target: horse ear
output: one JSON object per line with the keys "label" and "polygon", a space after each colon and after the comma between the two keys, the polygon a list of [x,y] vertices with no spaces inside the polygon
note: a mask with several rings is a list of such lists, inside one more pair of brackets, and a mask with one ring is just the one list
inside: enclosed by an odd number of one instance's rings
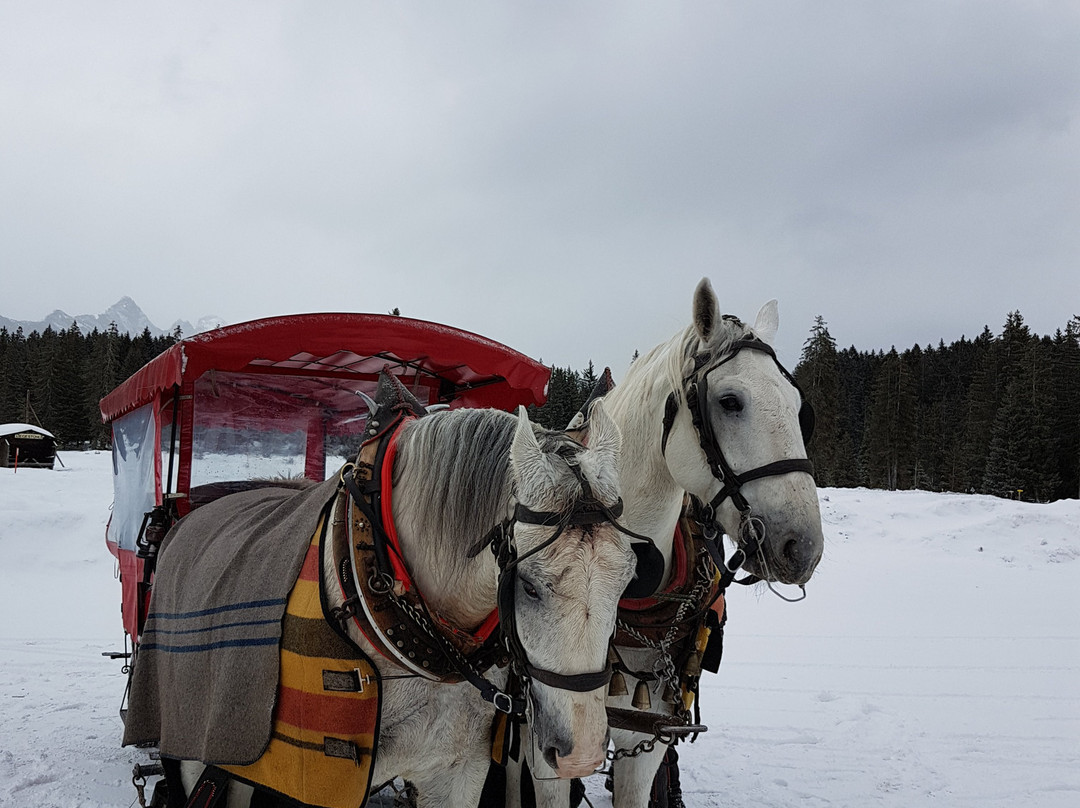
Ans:
{"label": "horse ear", "polygon": [[754,330],[758,337],[768,344],[772,345],[778,330],[779,322],[777,301],[773,299],[764,304],[758,312],[753,330]]}
{"label": "horse ear", "polygon": [[517,423],[510,451],[511,461],[518,487],[518,499],[524,502],[534,501],[530,493],[540,487],[554,485],[553,472],[544,455],[537,440],[532,423],[529,420],[525,407],[519,406],[517,412]]}
{"label": "horse ear", "polygon": [[693,300],[693,324],[702,344],[707,344],[714,334],[720,319],[719,305],[711,284],[707,278],[702,278],[695,290]]}
{"label": "horse ear", "polygon": [[602,399],[597,399],[591,406],[587,432],[585,441],[591,450],[613,461],[617,458],[622,446],[622,436],[618,426],[615,422],[607,413]]}

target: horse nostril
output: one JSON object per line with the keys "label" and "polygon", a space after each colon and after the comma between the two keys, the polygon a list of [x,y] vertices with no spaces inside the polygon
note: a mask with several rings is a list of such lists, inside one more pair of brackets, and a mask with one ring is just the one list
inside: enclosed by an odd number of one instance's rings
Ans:
{"label": "horse nostril", "polygon": [[543,757],[545,761],[551,769],[556,771],[558,770],[557,759],[557,752],[555,747],[549,747],[543,751]]}
{"label": "horse nostril", "polygon": [[796,562],[800,562],[799,542],[795,539],[791,539],[785,543],[782,550],[784,557],[790,561]]}

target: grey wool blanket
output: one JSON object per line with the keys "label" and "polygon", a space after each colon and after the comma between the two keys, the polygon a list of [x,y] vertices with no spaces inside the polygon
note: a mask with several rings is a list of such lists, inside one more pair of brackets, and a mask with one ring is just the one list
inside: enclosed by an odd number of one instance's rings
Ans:
{"label": "grey wool blanket", "polygon": [[335,496],[336,478],[304,490],[265,488],[227,496],[196,509],[174,526],[162,545],[154,580],[148,616],[134,663],[123,744],[157,744],[163,755],[220,764],[250,764],[260,757],[269,741],[279,676],[279,644],[287,598],[298,577],[322,508]]}

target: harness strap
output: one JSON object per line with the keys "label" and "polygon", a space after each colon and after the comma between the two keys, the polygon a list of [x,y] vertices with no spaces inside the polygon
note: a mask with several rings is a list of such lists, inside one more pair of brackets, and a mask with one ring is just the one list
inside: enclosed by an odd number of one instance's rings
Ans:
{"label": "harness strap", "polygon": [[504,542],[498,547],[493,546],[500,569],[497,596],[503,636],[513,659],[519,662],[523,673],[550,687],[577,692],[587,692],[608,685],[613,671],[609,661],[602,670],[580,674],[564,674],[537,667],[530,662],[518,634],[514,608],[517,571],[521,562],[540,552],[555,542],[569,525],[582,525],[609,522],[615,524],[615,513],[622,513],[622,500],[609,508],[594,498],[590,486],[575,463],[567,463],[582,486],[583,499],[567,513],[535,512],[519,503],[515,509],[515,522],[544,526],[553,526],[557,528],[553,535],[518,558],[513,542],[513,523],[506,533]]}
{"label": "harness strap", "polygon": [[[348,499],[358,508],[370,525],[369,542],[352,547],[335,547],[335,565],[344,603],[333,615],[340,622],[366,620],[372,631],[382,631],[368,612],[371,608],[377,613],[388,607],[395,597],[396,580],[404,588],[400,596],[411,601],[413,610],[419,610],[430,629],[426,630],[412,617],[412,622],[457,676],[475,686],[482,697],[502,713],[519,713],[524,711],[524,699],[514,698],[483,677],[440,628],[441,622],[431,615],[424,600],[410,580],[402,581],[403,558],[400,565],[393,563],[400,552],[388,536],[385,522],[381,487],[386,483],[382,465],[392,459],[392,452],[386,452],[385,447],[397,433],[398,423],[392,423],[364,445],[353,473],[347,467],[339,477]],[[428,678],[438,679],[433,670],[423,670],[400,654],[387,653],[391,642],[400,648],[401,642],[377,634],[367,638],[389,659]],[[358,559],[352,552],[361,549],[371,551],[375,570],[374,578],[358,580]],[[371,458],[374,440],[379,442],[373,462],[365,462],[364,458]],[[494,644],[485,643],[477,653],[488,654],[484,649],[494,650]],[[381,603],[367,603],[372,591]],[[402,608],[400,616],[408,621],[410,612]],[[367,595],[361,592],[361,586],[366,586]],[[357,626],[367,636],[364,625]],[[400,416],[395,421],[406,420]]]}
{"label": "harness strap", "polygon": [[732,472],[724,476],[722,488],[714,497],[709,504],[715,510],[723,500],[729,497],[746,502],[739,491],[741,486],[751,481],[771,476],[777,476],[794,472],[803,472],[813,475],[814,469],[812,461],[808,459],[786,459],[773,462],[749,471],[738,474]]}
{"label": "harness strap", "polygon": [[610,681],[613,669],[609,661],[604,668],[596,672],[569,675],[556,673],[535,667],[530,663],[526,663],[525,668],[530,677],[542,683],[555,688],[577,692],[587,692],[607,685]]}

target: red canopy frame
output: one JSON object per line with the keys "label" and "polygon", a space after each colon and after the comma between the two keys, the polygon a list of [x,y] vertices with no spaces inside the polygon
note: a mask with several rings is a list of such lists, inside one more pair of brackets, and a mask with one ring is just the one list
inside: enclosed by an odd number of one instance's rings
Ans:
{"label": "red canopy frame", "polygon": [[[113,423],[115,498],[106,543],[120,561],[125,629],[137,640],[137,583],[143,579],[142,560],[136,553],[136,540],[144,528],[143,516],[151,502],[181,516],[191,509],[193,460],[212,440],[231,439],[231,458],[247,450],[256,453],[260,433],[278,432],[288,440],[299,434],[304,441],[302,474],[319,481],[326,473],[328,443],[360,436],[367,410],[357,391],[373,395],[379,373],[386,367],[426,405],[441,403],[454,407],[492,407],[509,410],[519,405],[543,405],[551,370],[520,353],[484,337],[449,326],[391,315],[344,313],[321,313],[274,317],[227,326],[181,340],[141,368],[99,402],[103,421]],[[197,468],[197,484],[258,476],[257,471],[231,477],[204,465]]]}
{"label": "red canopy frame", "polygon": [[448,326],[391,315],[337,313],[323,313],[274,317],[227,326],[180,341],[147,364],[100,401],[102,420],[110,421],[198,377],[210,369],[332,377],[364,375],[373,379],[387,363],[398,376],[417,375],[449,384],[441,390],[439,400],[462,406],[492,406],[509,410],[519,404],[540,406],[545,400],[550,369],[511,349],[481,336]]}

